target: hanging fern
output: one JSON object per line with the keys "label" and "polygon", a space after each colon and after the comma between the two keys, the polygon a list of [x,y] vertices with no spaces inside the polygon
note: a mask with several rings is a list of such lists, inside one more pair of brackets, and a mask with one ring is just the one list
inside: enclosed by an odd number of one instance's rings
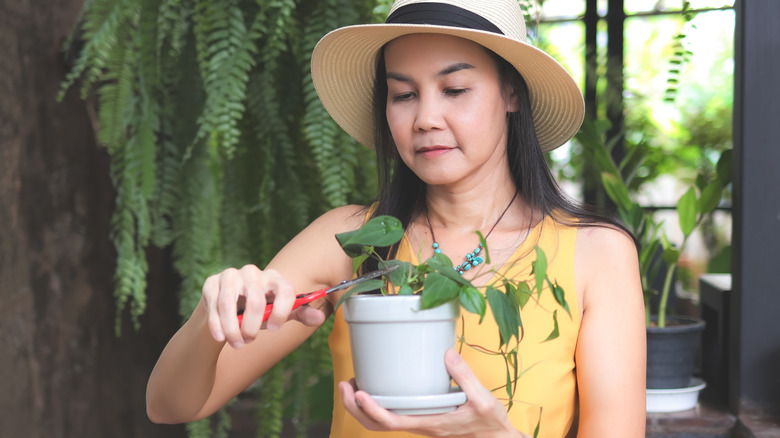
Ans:
{"label": "hanging fern", "polygon": [[675,101],[678,93],[680,80],[685,66],[690,62],[693,53],[685,47],[685,40],[689,31],[696,28],[691,22],[694,16],[694,14],[691,9],[690,1],[684,0],[682,4],[681,15],[683,19],[683,24],[680,31],[673,38],[673,42],[672,47],[673,53],[669,60],[669,67],[667,73],[666,89],[664,93],[664,101],[672,103]]}
{"label": "hanging fern", "polygon": [[[173,265],[181,279],[179,298],[181,319],[186,319],[198,303],[204,279],[226,267],[252,263],[264,267],[289,239],[325,210],[351,202],[366,203],[374,196],[375,173],[372,153],[342,132],[321,105],[312,86],[309,69],[311,50],[322,35],[337,27],[358,22],[384,20],[390,0],[329,0],[314,2],[299,0],[86,0],[69,43],[79,40],[81,48],[63,82],[60,97],[78,84],[81,96],[94,105],[98,116],[98,139],[111,155],[111,176],[117,192],[111,223],[112,238],[117,251],[116,286],[117,334],[128,316],[136,329],[145,310],[148,266],[146,252],[150,245],[171,248]],[[307,436],[312,381],[330,378],[331,369],[327,338],[332,323],[330,319],[313,337],[257,382],[259,436],[278,437],[283,427],[283,411],[292,416],[299,436]],[[187,426],[190,437],[226,437],[231,413],[229,407],[210,418]]]}

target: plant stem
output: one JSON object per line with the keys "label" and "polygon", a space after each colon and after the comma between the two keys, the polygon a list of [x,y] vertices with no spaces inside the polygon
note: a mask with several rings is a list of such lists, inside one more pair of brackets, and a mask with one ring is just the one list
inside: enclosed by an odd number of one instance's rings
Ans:
{"label": "plant stem", "polygon": [[669,265],[667,272],[663,288],[661,295],[659,304],[658,317],[658,327],[666,327],[666,309],[671,286],[671,281],[677,265],[676,263]]}

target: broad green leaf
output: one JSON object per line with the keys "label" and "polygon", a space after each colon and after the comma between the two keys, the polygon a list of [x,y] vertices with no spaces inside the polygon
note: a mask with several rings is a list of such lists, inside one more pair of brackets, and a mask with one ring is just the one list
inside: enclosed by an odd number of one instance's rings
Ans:
{"label": "broad green leaf", "polygon": [[536,259],[532,264],[532,271],[534,275],[535,279],[535,283],[537,295],[541,296],[542,291],[544,283],[544,279],[546,278],[547,264],[546,256],[543,250],[536,245],[535,249],[537,257]]}
{"label": "broad green leaf", "polygon": [[388,279],[393,286],[401,287],[408,284],[408,282],[414,270],[414,266],[408,262],[397,260],[390,260],[381,263],[383,267],[389,267],[398,265],[399,267],[387,275]]}
{"label": "broad green leaf", "polygon": [[693,230],[696,224],[697,215],[698,211],[697,206],[697,200],[695,190],[692,186],[679,200],[677,204],[677,210],[680,227],[685,237],[689,236]]}
{"label": "broad green leaf", "polygon": [[699,209],[702,214],[707,214],[715,210],[719,204],[722,196],[723,188],[724,188],[720,181],[716,180],[705,186],[702,190]]}
{"label": "broad green leaf", "polygon": [[556,339],[559,335],[559,327],[557,319],[557,311],[556,309],[553,313],[553,317],[554,327],[551,333],[550,334],[543,342],[547,342],[551,340]]}
{"label": "broad green leaf", "polygon": [[360,228],[356,230],[335,235],[344,251],[351,257],[358,255],[364,252],[364,247],[371,246],[385,247],[396,243],[401,240],[404,232],[401,222],[396,218],[389,216],[378,216],[369,220]]}
{"label": "broad green leaf", "polygon": [[662,234],[662,244],[663,248],[662,257],[663,261],[668,265],[672,265],[677,263],[679,259],[681,251],[669,242],[665,234]]}
{"label": "broad green leaf", "polygon": [[407,285],[402,285],[404,286],[401,286],[398,292],[399,295],[414,295],[414,291],[411,287]]}
{"label": "broad green leaf", "polygon": [[517,318],[517,314],[513,309],[509,298],[503,293],[491,286],[487,286],[486,291],[487,299],[494,317],[499,328],[500,338],[500,346],[508,343],[512,337],[519,338],[519,322]]}
{"label": "broad green leaf", "polygon": [[337,310],[345,300],[351,296],[357,294],[364,292],[373,291],[384,287],[384,281],[377,279],[373,279],[357,284],[351,288],[340,297],[336,305]]}
{"label": "broad green leaf", "polygon": [[421,302],[421,309],[427,309],[435,307],[457,298],[460,290],[459,284],[444,276],[434,272],[429,274],[425,279]]}
{"label": "broad green leaf", "polygon": [[449,258],[443,254],[435,254],[425,262],[433,271],[452,280],[463,286],[470,286],[470,282],[461,276],[458,272],[454,270],[453,265]]}
{"label": "broad green leaf", "polygon": [[469,312],[480,315],[480,319],[479,323],[482,323],[486,312],[486,299],[478,290],[473,287],[467,287],[461,287],[459,296],[462,307]]}
{"label": "broad green leaf", "polygon": [[601,176],[604,187],[608,195],[613,202],[626,211],[630,211],[633,203],[629,196],[628,189],[622,180],[614,174],[602,172]]}
{"label": "broad green leaf", "polygon": [[522,282],[515,285],[517,286],[514,288],[515,298],[519,305],[521,309],[526,305],[530,298],[532,293],[529,286],[526,282]]}

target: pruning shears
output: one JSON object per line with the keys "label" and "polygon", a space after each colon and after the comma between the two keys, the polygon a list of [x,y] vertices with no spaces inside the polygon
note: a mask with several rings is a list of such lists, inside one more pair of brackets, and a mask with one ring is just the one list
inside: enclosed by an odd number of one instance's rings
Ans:
{"label": "pruning shears", "polygon": [[[390,273],[397,269],[399,265],[392,265],[392,266],[365,274],[349,281],[342,281],[339,285],[329,288],[324,288],[313,292],[297,295],[294,303],[292,307],[293,310],[303,305],[307,304],[324,297],[329,294],[336,291],[347,289],[361,283]],[[267,321],[273,308],[273,303],[267,304],[264,312],[263,321]],[[243,319],[243,309],[238,311],[238,321],[240,326]]]}

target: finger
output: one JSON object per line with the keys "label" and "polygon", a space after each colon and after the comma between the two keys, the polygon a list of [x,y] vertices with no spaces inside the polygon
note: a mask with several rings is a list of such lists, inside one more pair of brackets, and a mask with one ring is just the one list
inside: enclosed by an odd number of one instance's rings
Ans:
{"label": "finger", "polygon": [[291,313],[291,318],[309,327],[318,327],[323,324],[327,317],[326,313],[319,309],[312,306],[302,306]]}
{"label": "finger", "polygon": [[[342,403],[347,411],[365,428],[372,431],[383,430],[381,426],[364,413],[356,398],[355,399],[356,391],[353,385],[354,385],[354,379],[351,379],[352,384],[343,381],[339,383],[338,387],[342,397]],[[362,393],[367,395],[364,391]]]}
{"label": "finger", "polygon": [[445,353],[445,364],[450,375],[463,392],[467,394],[482,395],[490,395],[489,391],[485,388],[474,374],[468,365],[458,353],[453,349],[448,349]]}
{"label": "finger", "polygon": [[202,296],[205,302],[207,313],[207,323],[209,331],[214,339],[218,342],[224,342],[225,336],[220,321],[216,303],[216,298],[219,292],[219,275],[212,275],[205,280],[202,290]]}
{"label": "finger", "polygon": [[222,272],[220,279],[219,294],[217,298],[217,311],[219,315],[219,320],[227,342],[234,348],[241,348],[244,343],[238,323],[236,302],[239,295],[244,293],[244,285],[237,270],[233,268],[229,268]]}
{"label": "finger", "polygon": [[253,341],[257,336],[263,324],[263,316],[266,304],[266,292],[263,288],[261,277],[264,273],[260,269],[253,265],[246,265],[239,270],[240,279],[243,284],[245,301],[242,317],[243,319],[240,325],[240,330],[243,340],[247,343]]}
{"label": "finger", "polygon": [[263,288],[264,290],[272,292],[274,296],[273,308],[267,322],[266,327],[268,330],[273,331],[281,327],[283,323],[287,321],[290,315],[295,299],[295,292],[291,284],[286,281],[279,273],[273,270],[266,270],[262,278]]}

